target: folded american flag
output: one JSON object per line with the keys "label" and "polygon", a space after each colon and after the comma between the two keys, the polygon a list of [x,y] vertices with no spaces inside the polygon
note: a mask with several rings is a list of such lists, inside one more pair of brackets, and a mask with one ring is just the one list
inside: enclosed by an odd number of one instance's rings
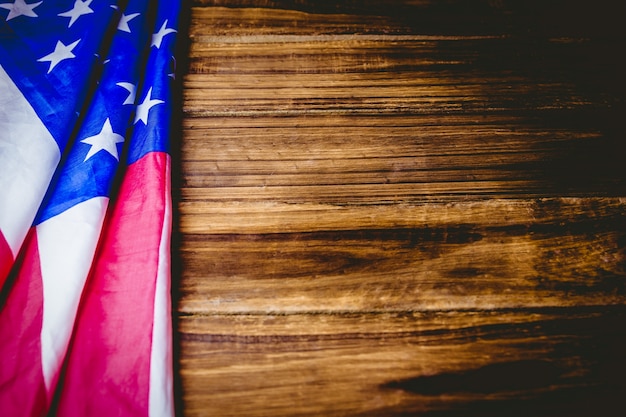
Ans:
{"label": "folded american flag", "polygon": [[170,231],[171,227],[170,142],[172,90],[175,66],[174,50],[181,0],[74,0],[64,1],[0,0],[0,416],[173,416],[170,291]]}

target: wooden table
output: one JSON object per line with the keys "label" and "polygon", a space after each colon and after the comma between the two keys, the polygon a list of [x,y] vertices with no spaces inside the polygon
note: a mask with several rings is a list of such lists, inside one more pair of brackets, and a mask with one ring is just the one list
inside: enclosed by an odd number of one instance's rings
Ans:
{"label": "wooden table", "polygon": [[174,177],[177,210],[174,242],[179,410],[184,416],[623,416],[626,391],[626,171],[624,2],[614,1],[414,0],[321,2],[312,0],[197,0],[190,2],[188,59],[185,63],[182,130]]}

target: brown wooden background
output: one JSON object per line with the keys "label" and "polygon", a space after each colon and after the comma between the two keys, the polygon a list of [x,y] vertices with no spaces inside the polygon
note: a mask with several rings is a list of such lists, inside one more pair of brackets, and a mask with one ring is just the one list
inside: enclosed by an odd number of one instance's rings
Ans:
{"label": "brown wooden background", "polygon": [[624,1],[406,0],[375,1],[253,0],[197,0],[190,2],[188,58],[184,69],[180,153],[176,158],[175,286],[180,415],[188,416],[623,416],[626,391],[626,194]]}

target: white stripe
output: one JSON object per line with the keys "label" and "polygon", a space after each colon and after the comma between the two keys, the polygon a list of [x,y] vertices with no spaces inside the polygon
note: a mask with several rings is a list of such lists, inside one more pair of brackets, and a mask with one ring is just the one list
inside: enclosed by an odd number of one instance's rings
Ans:
{"label": "white stripe", "polygon": [[57,380],[58,373],[66,353],[84,285],[90,269],[101,231],[108,202],[107,197],[97,197],[79,204],[54,217],[47,220],[36,227],[42,274],[44,300],[43,305],[43,320],[41,334],[42,356],[42,366],[45,383],[50,392]]}
{"label": "white stripe", "polygon": [[18,252],[35,217],[60,158],[60,151],[52,136],[36,114],[34,110],[2,67],[0,65],[0,228],[14,255]]}
{"label": "white stripe", "polygon": [[171,194],[170,163],[168,159],[166,172],[165,205],[164,221],[159,250],[159,257],[158,272],[156,284],[153,324],[152,345],[150,363],[149,417],[174,417],[173,389],[171,301],[170,290],[171,286],[170,279],[171,274],[170,265],[171,206]]}

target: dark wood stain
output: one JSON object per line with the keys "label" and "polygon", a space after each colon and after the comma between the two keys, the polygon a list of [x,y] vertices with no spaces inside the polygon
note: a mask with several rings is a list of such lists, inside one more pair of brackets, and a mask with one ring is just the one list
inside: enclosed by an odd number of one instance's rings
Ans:
{"label": "dark wood stain", "polygon": [[175,153],[175,281],[180,416],[621,416],[626,384],[624,309],[626,305],[626,101],[623,55],[625,4],[616,1],[412,0],[321,2],[310,0],[192,0],[181,103],[182,125],[180,148]]}
{"label": "dark wood stain", "polygon": [[551,385],[558,382],[564,371],[552,362],[541,360],[520,360],[520,361],[496,363],[486,365],[480,368],[456,373],[443,373],[432,376],[422,376],[406,380],[387,383],[383,388],[400,389],[413,393],[430,396],[451,393],[479,393],[483,394],[513,391],[531,390]]}

